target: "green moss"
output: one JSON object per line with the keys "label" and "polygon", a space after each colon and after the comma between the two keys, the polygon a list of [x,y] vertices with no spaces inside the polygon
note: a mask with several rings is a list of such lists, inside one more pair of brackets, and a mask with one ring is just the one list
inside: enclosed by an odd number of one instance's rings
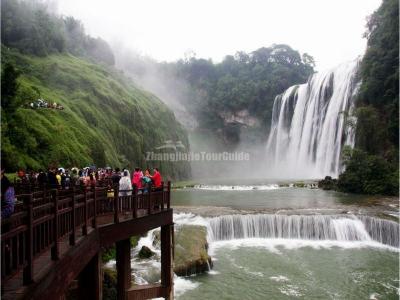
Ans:
{"label": "green moss", "polygon": [[117,274],[116,270],[107,268],[103,268],[103,275],[104,273],[103,282],[103,299],[106,300],[113,300],[117,298]]}
{"label": "green moss", "polygon": [[295,182],[294,185],[294,187],[300,187],[301,188],[305,187],[305,183],[303,182]]}
{"label": "green moss", "polygon": [[[115,246],[111,246],[111,247],[104,249],[103,250],[101,254],[102,258],[102,262],[105,263],[109,262],[111,260],[115,260],[116,256],[116,251]],[[134,236],[130,238],[131,248],[132,248],[136,247],[140,238],[140,236]]]}
{"label": "green moss", "polygon": [[174,182],[172,185],[172,189],[180,189],[194,187],[197,183],[194,181],[177,181],[179,182]]}

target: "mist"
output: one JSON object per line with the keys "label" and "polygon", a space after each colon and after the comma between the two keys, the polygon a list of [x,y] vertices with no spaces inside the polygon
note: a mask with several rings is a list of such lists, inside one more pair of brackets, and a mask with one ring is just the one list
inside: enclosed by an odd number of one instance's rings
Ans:
{"label": "mist", "polygon": [[[379,4],[379,0],[350,3],[346,2],[338,3],[330,10],[318,2],[308,3],[316,10],[308,10],[305,6],[294,16],[277,4],[270,3],[262,10],[252,11],[264,13],[256,19],[257,26],[252,26],[251,31],[246,28],[254,22],[245,15],[239,17],[242,30],[237,30],[237,25],[231,24],[232,18],[221,10],[224,6],[217,5],[209,20],[201,28],[193,23],[196,19],[188,6],[176,8],[176,3],[163,4],[163,13],[150,14],[148,5],[136,4],[120,4],[111,6],[107,3],[96,2],[96,16],[91,13],[92,5],[88,2],[78,4],[73,1],[58,1],[59,13],[69,13],[81,19],[90,33],[104,37],[110,44],[115,57],[115,66],[126,74],[141,88],[154,94],[174,112],[176,118],[189,133],[190,152],[245,152],[250,154],[250,161],[232,162],[192,162],[192,174],[194,178],[217,177],[223,169],[225,176],[238,179],[242,176],[258,178],[267,176],[269,167],[266,157],[266,142],[269,132],[269,123],[258,132],[259,139],[249,139],[247,126],[241,126],[237,143],[229,143],[222,137],[220,132],[211,132],[199,125],[196,105],[208,100],[200,93],[196,93],[188,81],[179,74],[171,72],[170,65],[179,62],[183,63],[191,57],[185,57],[189,49],[210,61],[219,62],[227,55],[232,55],[237,51],[244,50],[250,53],[258,48],[282,41],[301,51],[307,51],[315,57],[316,70],[334,66],[345,60],[352,59],[363,52],[365,48],[365,40],[361,37],[364,31],[365,19]],[[296,23],[303,28],[286,28],[283,22],[275,22],[273,35],[269,22],[275,18],[267,18],[265,14],[275,13],[280,20],[287,18],[287,14],[295,19],[301,15],[301,22]],[[341,17],[341,22],[335,22],[335,27],[329,20],[332,16]],[[215,22],[219,24],[224,23],[222,32]],[[237,15],[238,6],[232,7]],[[295,83],[299,84],[307,82],[303,80]],[[184,18],[185,24],[178,22]],[[220,35],[218,39],[214,39],[216,34]],[[250,35],[256,39],[249,40]],[[312,26],[317,22],[320,26]],[[247,10],[247,5],[241,8]],[[312,16],[306,17],[309,12]],[[347,9],[342,9],[343,4]],[[164,16],[169,16],[167,21]]]}

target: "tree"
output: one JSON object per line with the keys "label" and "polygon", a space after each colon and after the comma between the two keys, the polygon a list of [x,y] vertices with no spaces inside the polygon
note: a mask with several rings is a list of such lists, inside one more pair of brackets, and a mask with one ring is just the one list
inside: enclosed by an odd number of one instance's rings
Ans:
{"label": "tree", "polygon": [[19,85],[17,81],[18,77],[20,76],[20,72],[15,68],[13,64],[6,62],[2,70],[1,79],[1,106],[7,114],[13,114],[19,105],[20,103],[16,102],[16,97]]}

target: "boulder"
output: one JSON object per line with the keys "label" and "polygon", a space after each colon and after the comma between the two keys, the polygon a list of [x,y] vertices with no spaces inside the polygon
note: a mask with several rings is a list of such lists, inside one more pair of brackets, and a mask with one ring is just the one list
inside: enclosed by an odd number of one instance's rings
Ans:
{"label": "boulder", "polygon": [[182,225],[175,227],[174,272],[179,276],[187,276],[205,272],[212,268],[212,259],[208,254],[207,231],[206,227],[195,225]]}
{"label": "boulder", "polygon": [[139,258],[143,259],[147,259],[151,257],[156,254],[151,250],[151,249],[146,246],[142,246],[142,247],[138,254]]}

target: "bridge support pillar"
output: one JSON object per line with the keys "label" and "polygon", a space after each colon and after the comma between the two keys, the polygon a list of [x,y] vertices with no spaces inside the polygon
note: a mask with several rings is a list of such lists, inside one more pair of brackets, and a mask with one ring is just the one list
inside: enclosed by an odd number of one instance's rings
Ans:
{"label": "bridge support pillar", "polygon": [[130,239],[127,239],[116,242],[116,258],[117,280],[117,300],[124,300],[125,296],[126,290],[130,288],[131,284],[131,261],[130,263],[131,257],[131,248]]}
{"label": "bridge support pillar", "polygon": [[173,264],[172,266],[173,259],[174,245],[173,241],[174,229],[172,224],[170,225],[161,226],[161,282],[162,286],[166,289],[166,299],[171,300],[174,298],[173,289]]}
{"label": "bridge support pillar", "polygon": [[102,300],[102,283],[103,277],[102,270],[101,265],[102,267],[101,256],[98,252],[85,267],[80,274],[78,279],[79,291],[78,293],[79,299],[86,300],[90,299],[97,300]]}

